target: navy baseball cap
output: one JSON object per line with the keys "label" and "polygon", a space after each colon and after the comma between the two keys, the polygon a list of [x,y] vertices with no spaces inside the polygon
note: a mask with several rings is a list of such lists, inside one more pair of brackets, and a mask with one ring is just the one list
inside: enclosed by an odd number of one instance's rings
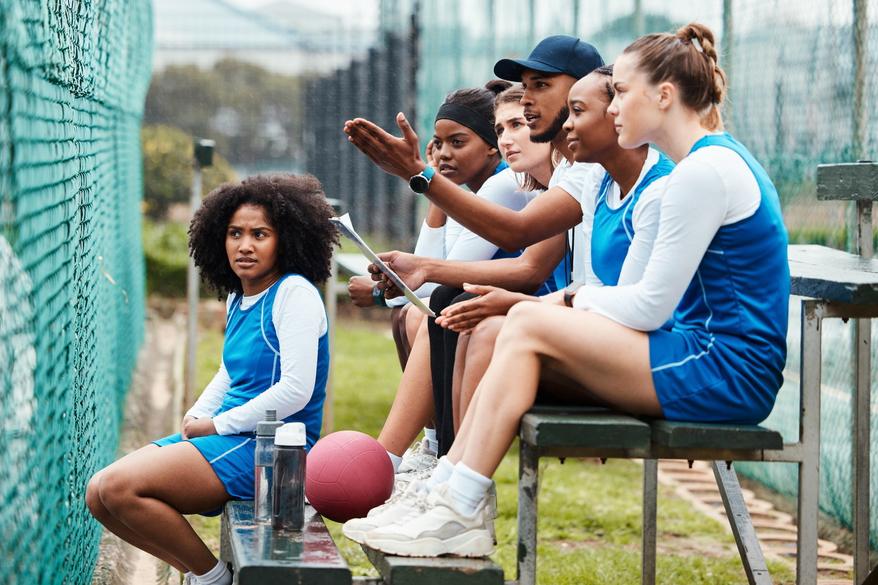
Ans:
{"label": "navy baseball cap", "polygon": [[526,68],[544,73],[559,74],[566,74],[578,79],[583,77],[605,64],[602,57],[594,46],[575,37],[564,35],[554,35],[541,40],[526,59],[517,60],[509,59],[501,59],[494,65],[494,72],[497,77],[506,80],[520,82],[522,78],[522,73]]}

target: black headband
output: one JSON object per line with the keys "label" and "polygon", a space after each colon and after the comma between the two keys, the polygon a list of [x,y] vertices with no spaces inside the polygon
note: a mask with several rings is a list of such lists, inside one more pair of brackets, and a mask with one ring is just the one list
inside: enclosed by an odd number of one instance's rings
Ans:
{"label": "black headband", "polygon": [[460,104],[448,103],[444,103],[439,109],[437,114],[435,120],[446,119],[454,121],[465,126],[473,131],[489,145],[494,148],[498,148],[496,132],[487,119],[483,115],[468,107]]}

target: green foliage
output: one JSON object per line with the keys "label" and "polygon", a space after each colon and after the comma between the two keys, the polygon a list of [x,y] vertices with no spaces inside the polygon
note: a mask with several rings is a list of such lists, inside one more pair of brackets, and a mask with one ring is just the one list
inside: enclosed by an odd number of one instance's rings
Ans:
{"label": "green foliage", "polygon": [[214,139],[218,150],[236,165],[251,165],[267,161],[280,161],[288,165],[299,156],[301,106],[299,78],[271,73],[256,65],[232,59],[225,59],[218,62],[210,69],[205,70],[193,65],[180,65],[170,66],[154,75],[146,101],[144,118],[146,123],[173,125],[193,134]]}
{"label": "green foliage", "polygon": [[[178,128],[165,125],[143,126],[141,137],[143,160],[143,173],[145,213],[155,219],[164,217],[169,206],[174,203],[185,203],[189,201],[193,176],[193,137]],[[212,166],[205,169],[203,173],[203,191],[207,193],[222,183],[234,180],[236,175],[224,157],[215,152]]]}
{"label": "green foliage", "polygon": [[188,237],[186,225],[178,222],[154,222],[144,217],[143,228],[143,242],[146,270],[147,294],[171,297],[186,297],[186,276],[188,261]]}

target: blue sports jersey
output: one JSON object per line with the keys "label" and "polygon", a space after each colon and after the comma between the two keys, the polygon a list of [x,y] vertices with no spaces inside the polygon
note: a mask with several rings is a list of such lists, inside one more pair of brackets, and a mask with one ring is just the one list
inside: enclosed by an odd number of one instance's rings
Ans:
{"label": "blue sports jersey", "polygon": [[719,146],[731,149],[743,159],[757,181],[761,196],[759,207],[752,216],[719,228],[702,259],[674,314],[675,323],[671,331],[650,331],[650,357],[654,384],[665,415],[668,419],[758,423],[770,413],[778,390],[782,384],[785,361],[790,280],[787,256],[787,236],[776,191],[764,169],[743,146],[727,133],[702,137],[692,148],[691,153],[708,146]]}
{"label": "blue sports jersey", "polygon": [[647,172],[637,186],[623,201],[621,206],[616,209],[610,208],[607,201],[613,180],[609,173],[605,174],[596,199],[591,238],[591,264],[593,272],[605,286],[617,286],[623,264],[634,236],[633,215],[636,204],[644,190],[659,178],[670,174],[675,164],[663,154],[659,154],[659,158]]}
{"label": "blue sports jersey", "polygon": [[[223,361],[231,379],[231,383],[220,407],[214,416],[243,404],[262,393],[280,380],[280,360],[279,345],[272,319],[272,309],[280,283],[291,275],[287,274],[275,283],[257,302],[246,310],[240,309],[242,295],[237,294],[229,309],[223,351]],[[316,377],[312,396],[304,408],[286,418],[285,422],[304,422],[307,433],[307,447],[310,448],[319,437],[322,423],[322,413],[329,367],[329,355],[328,332],[318,339],[318,353]]]}

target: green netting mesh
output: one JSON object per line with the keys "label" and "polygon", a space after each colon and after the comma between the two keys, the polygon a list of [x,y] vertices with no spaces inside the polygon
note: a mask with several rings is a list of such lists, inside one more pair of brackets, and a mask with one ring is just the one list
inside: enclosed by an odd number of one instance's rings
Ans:
{"label": "green netting mesh", "polygon": [[[785,218],[793,243],[816,243],[847,247],[847,203],[816,201],[814,180],[817,164],[878,158],[878,27],[878,4],[873,0],[810,0],[794,3],[777,0],[633,0],[610,2],[599,0],[425,0],[419,3],[420,45],[417,111],[421,136],[429,135],[436,110],[449,90],[480,85],[492,77],[492,65],[501,57],[525,57],[538,40],[550,34],[574,34],[595,43],[609,63],[640,33],[672,30],[692,19],[711,26],[718,36],[722,64],[730,76],[730,92],[725,122],[765,165],[782,196]],[[822,421],[821,506],[828,513],[850,526],[852,345],[849,325],[827,321],[824,330]],[[797,302],[792,303],[787,381],[766,424],[783,432],[788,441],[797,439],[799,339]],[[796,492],[796,471],[794,465],[752,464],[738,466],[743,472],[787,494]],[[865,53],[864,74],[858,78],[855,63],[854,25],[866,24],[861,50]],[[873,388],[872,405],[873,471],[878,468],[878,388]],[[872,544],[878,547],[878,473],[872,473]],[[412,1],[386,0],[382,4],[383,11],[405,15],[412,10]],[[406,18],[382,15],[382,20],[396,27]],[[872,348],[878,348],[878,334],[873,334]],[[858,86],[863,99],[856,100]]]}
{"label": "green netting mesh", "polygon": [[139,132],[142,105],[149,78],[151,49],[151,9],[148,2],[116,0],[69,2],[58,0],[0,0],[0,418],[0,582],[14,584],[88,584],[98,549],[99,529],[85,509],[83,498],[87,479],[115,455],[123,399],[143,333],[143,266],[140,239],[140,205],[142,190]]}

